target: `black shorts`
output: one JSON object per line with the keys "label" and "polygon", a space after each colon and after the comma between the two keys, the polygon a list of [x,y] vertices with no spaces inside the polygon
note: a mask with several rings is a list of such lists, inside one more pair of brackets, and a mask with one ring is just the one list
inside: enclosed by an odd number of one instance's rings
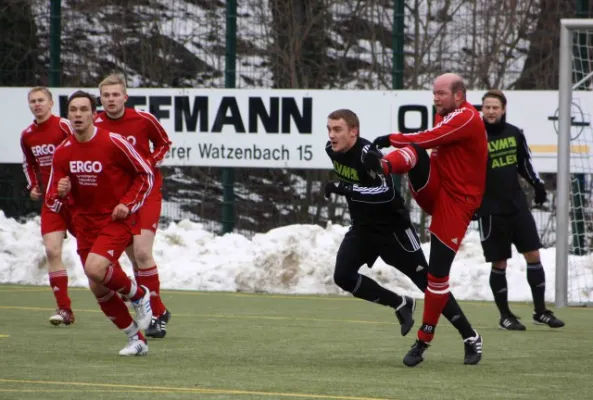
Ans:
{"label": "black shorts", "polygon": [[358,270],[362,265],[367,264],[370,269],[380,256],[385,263],[394,267],[411,278],[420,273],[425,278],[428,265],[420,245],[420,241],[413,227],[405,228],[378,228],[353,226],[346,234],[338,251],[336,263],[336,269],[353,272]]}
{"label": "black shorts", "polygon": [[512,257],[512,250],[511,245],[514,245],[519,253],[524,253],[540,249],[542,246],[535,222],[534,218],[529,210],[525,210],[516,214],[510,215],[492,215],[484,216],[479,219],[479,223],[481,242],[485,258],[487,262],[494,262],[507,260]]}

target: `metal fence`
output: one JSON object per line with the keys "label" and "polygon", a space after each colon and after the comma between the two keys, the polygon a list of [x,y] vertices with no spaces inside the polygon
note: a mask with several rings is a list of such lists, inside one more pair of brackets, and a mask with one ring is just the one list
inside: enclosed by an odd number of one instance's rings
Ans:
{"label": "metal fence", "polygon": [[[45,85],[79,87],[96,87],[101,78],[114,71],[125,73],[130,87],[253,88],[397,89],[428,89],[434,76],[444,71],[461,73],[471,89],[557,89],[559,18],[592,15],[593,4],[576,0],[505,0],[498,2],[487,0],[432,0],[416,1],[394,0],[249,0],[239,1],[127,0],[79,1],[13,0],[0,3],[0,86],[22,86]],[[231,217],[235,230],[249,235],[283,225],[298,223],[348,223],[343,203],[326,202],[320,190],[332,176],[331,171],[167,167],[162,170],[165,176],[163,222],[189,218],[202,222],[213,231],[223,231],[224,209],[232,203],[235,213]],[[24,216],[37,209],[24,194],[21,167],[5,165],[0,176],[0,207],[11,216]],[[548,226],[554,214],[544,213],[537,225]],[[421,231],[425,231],[426,219],[419,215],[415,218]],[[4,133],[6,140],[18,140],[18,132]],[[554,189],[554,176],[548,176],[549,189]]]}

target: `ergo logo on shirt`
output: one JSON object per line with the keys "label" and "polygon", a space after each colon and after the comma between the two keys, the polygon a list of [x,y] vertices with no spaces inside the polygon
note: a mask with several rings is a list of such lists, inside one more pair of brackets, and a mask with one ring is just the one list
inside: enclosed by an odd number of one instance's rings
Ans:
{"label": "ergo logo on shirt", "polygon": [[42,145],[32,146],[31,149],[32,152],[35,157],[38,157],[46,155],[50,155],[54,153],[55,149],[55,145],[51,144],[44,144]]}
{"label": "ergo logo on shirt", "polygon": [[101,162],[97,161],[77,161],[73,160],[69,162],[70,172],[74,174],[79,173],[100,173],[102,170],[102,166]]}

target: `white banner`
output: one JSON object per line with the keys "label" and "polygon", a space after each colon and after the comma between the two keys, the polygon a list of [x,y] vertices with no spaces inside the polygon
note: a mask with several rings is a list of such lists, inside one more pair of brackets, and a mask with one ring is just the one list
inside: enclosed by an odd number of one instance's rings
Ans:
{"label": "white banner", "polygon": [[[129,105],[153,113],[167,131],[173,143],[164,165],[208,166],[329,169],[331,164],[325,152],[327,114],[336,109],[349,108],[358,114],[361,125],[361,135],[370,140],[390,132],[412,132],[432,126],[433,117],[432,96],[431,91],[376,91],[233,89],[129,89]],[[557,172],[557,116],[558,94],[554,91],[507,91],[508,106],[507,121],[523,129],[533,153],[535,167],[540,172]],[[20,132],[33,121],[27,103],[28,88],[0,88],[0,117],[5,125],[0,153],[0,163],[21,163]],[[593,93],[575,91],[573,102],[573,155],[585,160],[593,154],[590,141],[592,137],[589,110],[593,109]],[[67,97],[77,89],[71,88],[53,88],[55,114],[64,116]],[[479,106],[484,92],[468,92],[468,100]],[[98,95],[98,89],[85,89],[92,93]]]}

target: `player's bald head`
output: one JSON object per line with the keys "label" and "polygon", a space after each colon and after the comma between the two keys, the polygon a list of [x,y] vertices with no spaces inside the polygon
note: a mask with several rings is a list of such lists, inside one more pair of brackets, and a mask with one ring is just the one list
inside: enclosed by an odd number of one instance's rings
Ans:
{"label": "player's bald head", "polygon": [[465,84],[461,76],[457,74],[453,73],[445,73],[436,78],[434,83],[435,87],[437,86],[442,87],[446,87],[450,89],[452,93],[462,92],[465,98],[466,93],[466,89]]}

